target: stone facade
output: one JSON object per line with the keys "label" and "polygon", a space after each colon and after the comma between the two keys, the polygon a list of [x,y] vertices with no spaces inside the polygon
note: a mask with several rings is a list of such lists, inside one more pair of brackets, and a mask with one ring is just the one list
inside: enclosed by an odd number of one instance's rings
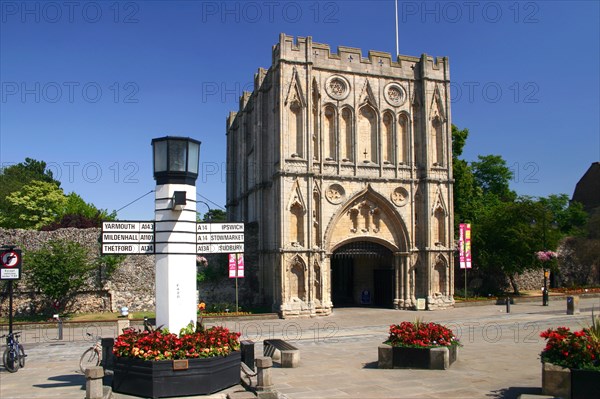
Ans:
{"label": "stone facade", "polygon": [[229,221],[243,221],[255,227],[254,242],[246,242],[246,258],[253,273],[258,294],[284,317],[300,315],[327,315],[336,306],[347,304],[370,304],[401,309],[415,309],[417,298],[426,298],[429,310],[453,306],[453,225],[450,90],[448,58],[399,56],[395,61],[389,53],[371,51],[364,59],[359,48],[339,47],[336,54],[326,45],[313,42],[311,37],[296,39],[282,34],[273,49],[273,62],[269,70],[259,69],[255,77],[254,92],[241,95],[239,112],[232,112],[227,119],[227,206]]}

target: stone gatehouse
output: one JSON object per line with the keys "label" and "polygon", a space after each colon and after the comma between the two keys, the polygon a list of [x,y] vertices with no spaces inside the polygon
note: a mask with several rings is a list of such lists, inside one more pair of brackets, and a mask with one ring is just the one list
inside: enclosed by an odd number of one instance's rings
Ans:
{"label": "stone gatehouse", "polygon": [[238,113],[232,112],[227,119],[227,205],[229,221],[245,221],[253,232],[252,242],[246,242],[246,260],[251,264],[258,294],[283,316],[330,314],[333,307],[360,304],[403,309],[415,308],[419,298],[425,299],[430,310],[453,306],[453,225],[450,90],[448,58],[399,56],[395,59],[388,53],[371,51],[363,58],[360,48],[340,47],[334,52],[326,45],[313,42],[311,37],[295,39],[282,34],[272,51],[272,64],[268,70],[260,68],[255,75],[253,92],[242,94]]}

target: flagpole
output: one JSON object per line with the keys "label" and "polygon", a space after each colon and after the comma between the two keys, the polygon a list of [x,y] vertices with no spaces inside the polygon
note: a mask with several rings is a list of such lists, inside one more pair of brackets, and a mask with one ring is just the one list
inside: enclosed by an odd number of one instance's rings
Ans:
{"label": "flagpole", "polygon": [[396,23],[395,28],[396,26],[396,53],[398,59],[399,53],[399,44],[398,25],[398,0],[395,0],[395,9]]}

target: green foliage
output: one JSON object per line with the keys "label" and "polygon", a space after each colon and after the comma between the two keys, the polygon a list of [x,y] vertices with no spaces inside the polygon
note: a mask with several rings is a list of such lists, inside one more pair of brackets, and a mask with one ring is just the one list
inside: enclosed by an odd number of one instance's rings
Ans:
{"label": "green foliage", "polygon": [[98,209],[92,204],[86,203],[77,193],[64,194],[59,181],[55,180],[52,171],[48,170],[45,162],[27,158],[24,162],[4,168],[0,172],[0,227],[13,228],[54,230],[58,228],[69,227],[87,228],[92,227],[99,227],[102,220],[113,220],[117,217],[114,211],[109,214],[106,210]]}
{"label": "green foliage", "polygon": [[206,213],[204,214],[201,221],[204,222],[225,222],[227,221],[226,214],[225,212],[219,209],[211,209]]}
{"label": "green foliage", "polygon": [[505,160],[500,155],[490,155],[482,156],[478,156],[479,161],[472,162],[471,166],[476,186],[482,189],[484,195],[492,195],[501,200],[506,201],[510,201],[516,199],[516,193],[509,188],[510,181],[513,177],[513,173],[508,167]]}
{"label": "green foliage", "polygon": [[122,264],[126,257],[125,255],[101,255],[96,261],[96,266],[98,267],[99,273],[98,284],[101,285],[103,281],[109,280],[112,275],[117,268]]}
{"label": "green foliage", "polygon": [[51,240],[43,248],[34,251],[30,250],[24,251],[24,260],[23,265],[24,271],[31,282],[49,302],[58,302],[60,311],[67,309],[75,295],[86,283],[91,277],[96,265],[90,261],[88,251],[80,244],[72,241],[62,240]]}
{"label": "green foliage", "polygon": [[5,198],[5,204],[9,206],[10,212],[3,209],[0,213],[0,225],[4,227],[13,228],[38,229],[59,217],[66,202],[66,198],[60,188],[55,184],[43,181],[33,180],[19,190],[11,193]]}
{"label": "green foliage", "polygon": [[[584,235],[587,217],[580,204],[569,204],[569,197],[565,194],[553,195],[543,198],[520,197],[509,188],[513,174],[502,157],[498,155],[478,156],[478,160],[472,163],[459,159],[469,134],[468,129],[460,130],[454,125],[452,129],[453,145],[453,159],[455,230],[455,236],[458,236],[458,223],[472,223],[472,241],[474,266],[484,279],[497,287],[487,285],[486,290],[499,288],[497,277],[504,279],[503,275],[509,278],[513,284],[513,289],[518,293],[518,288],[514,282],[514,275],[528,269],[542,268],[541,264],[535,261],[533,254],[541,250],[556,250],[560,240],[567,235]],[[553,230],[554,221],[558,227]]]}

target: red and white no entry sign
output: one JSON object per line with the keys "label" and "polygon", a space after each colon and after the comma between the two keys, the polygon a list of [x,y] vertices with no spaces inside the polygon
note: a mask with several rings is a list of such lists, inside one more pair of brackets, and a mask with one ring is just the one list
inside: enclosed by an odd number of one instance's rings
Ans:
{"label": "red and white no entry sign", "polygon": [[2,252],[1,258],[1,262],[3,266],[8,267],[14,267],[19,265],[20,263],[20,253],[15,251],[10,250],[3,253]]}

